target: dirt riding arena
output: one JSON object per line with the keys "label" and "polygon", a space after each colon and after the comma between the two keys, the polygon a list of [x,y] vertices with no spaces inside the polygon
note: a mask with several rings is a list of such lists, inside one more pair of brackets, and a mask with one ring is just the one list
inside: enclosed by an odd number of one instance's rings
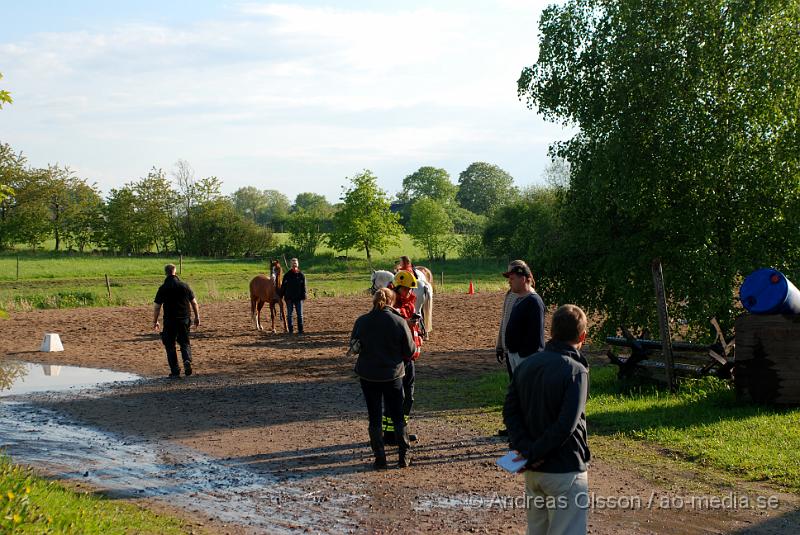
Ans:
{"label": "dirt riding arena", "polygon": [[[167,455],[172,452],[209,459],[270,480],[282,493],[270,503],[255,504],[262,517],[233,521],[165,495],[145,499],[148,506],[187,518],[203,531],[239,533],[309,532],[406,533],[524,533],[525,511],[502,499],[522,496],[523,478],[503,473],[493,463],[507,448],[502,439],[491,436],[452,414],[416,412],[411,431],[419,434],[410,469],[370,470],[371,454],[367,442],[366,412],[359,386],[352,375],[353,361],[344,357],[348,334],[355,318],[369,308],[369,297],[323,298],[306,302],[305,337],[256,332],[249,322],[249,302],[201,303],[201,325],[192,338],[196,376],[170,382],[165,356],[157,334],[150,330],[152,307],[56,310],[19,313],[0,323],[0,354],[19,360],[104,368],[141,374],[148,379],[103,390],[90,396],[44,397],[40,407],[132,443],[145,444]],[[417,377],[468,377],[499,369],[493,349],[503,294],[436,296],[435,331],[423,349]],[[783,533],[788,527],[775,518],[799,507],[797,497],[782,495],[782,511],[723,510],[719,511],[667,510],[655,508],[594,508],[589,519],[591,533]],[[685,487],[694,473],[664,474],[650,479],[600,455],[590,469],[590,488],[599,496],[679,496],[693,493]],[[45,354],[37,351],[43,332],[59,332],[66,352]],[[237,481],[228,479],[223,487],[209,480],[207,488],[194,493],[224,491],[237,497]],[[419,403],[428,393],[419,387],[416,397]],[[88,487],[103,490],[103,482],[95,480]],[[177,487],[169,491],[177,496],[186,490]],[[390,467],[397,451],[389,448]]]}

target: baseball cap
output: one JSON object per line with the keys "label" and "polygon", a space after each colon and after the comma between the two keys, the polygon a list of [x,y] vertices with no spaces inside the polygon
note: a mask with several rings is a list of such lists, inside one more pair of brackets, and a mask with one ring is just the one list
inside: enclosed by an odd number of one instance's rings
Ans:
{"label": "baseball cap", "polygon": [[513,273],[524,276],[528,277],[532,277],[532,273],[527,263],[522,260],[515,260],[510,262],[508,266],[507,271],[503,273],[503,276],[507,278]]}

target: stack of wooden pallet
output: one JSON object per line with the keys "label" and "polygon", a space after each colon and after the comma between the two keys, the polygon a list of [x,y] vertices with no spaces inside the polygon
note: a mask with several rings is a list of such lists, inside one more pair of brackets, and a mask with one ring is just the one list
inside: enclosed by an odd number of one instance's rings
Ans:
{"label": "stack of wooden pallet", "polygon": [[791,404],[800,404],[800,315],[757,315],[745,314],[736,320],[736,366],[734,377],[737,395],[762,403]]}

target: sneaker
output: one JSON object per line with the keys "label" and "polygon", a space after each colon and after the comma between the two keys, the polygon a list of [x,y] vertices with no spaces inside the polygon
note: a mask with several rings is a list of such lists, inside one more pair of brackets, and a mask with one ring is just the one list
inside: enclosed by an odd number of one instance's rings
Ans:
{"label": "sneaker", "polygon": [[384,470],[388,468],[388,465],[385,457],[379,457],[377,458],[376,458],[373,464],[373,468],[376,470]]}
{"label": "sneaker", "polygon": [[179,379],[180,377],[180,373],[174,374],[176,373],[170,373],[168,377],[170,379]]}
{"label": "sneaker", "polygon": [[400,452],[398,463],[398,468],[406,468],[410,466],[411,464],[411,460],[409,454],[406,452]]}

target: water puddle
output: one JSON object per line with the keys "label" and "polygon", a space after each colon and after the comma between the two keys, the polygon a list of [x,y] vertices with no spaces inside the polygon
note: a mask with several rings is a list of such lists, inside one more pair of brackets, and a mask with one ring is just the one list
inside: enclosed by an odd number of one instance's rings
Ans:
{"label": "water puddle", "polygon": [[13,389],[0,393],[5,399],[0,402],[0,446],[17,463],[30,465],[61,478],[83,481],[114,498],[152,498],[197,513],[201,517],[245,526],[255,533],[294,533],[306,529],[318,533],[352,533],[358,530],[357,521],[348,512],[367,501],[367,496],[345,491],[332,482],[316,480],[296,481],[277,478],[269,473],[252,471],[231,461],[215,458],[173,443],[148,441],[138,437],[118,436],[76,422],[57,412],[36,404],[36,397],[25,395],[42,391],[57,392],[73,397],[92,387],[139,379],[137,375],[82,368],[45,366],[21,363],[22,372],[13,381]]}
{"label": "water puddle", "polygon": [[9,384],[6,388],[0,388],[0,397],[16,396],[39,392],[58,392],[82,390],[104,386],[118,382],[126,382],[141,379],[138,375],[110,370],[57,365],[37,364],[11,361],[2,363],[3,369],[0,373],[5,375]]}

